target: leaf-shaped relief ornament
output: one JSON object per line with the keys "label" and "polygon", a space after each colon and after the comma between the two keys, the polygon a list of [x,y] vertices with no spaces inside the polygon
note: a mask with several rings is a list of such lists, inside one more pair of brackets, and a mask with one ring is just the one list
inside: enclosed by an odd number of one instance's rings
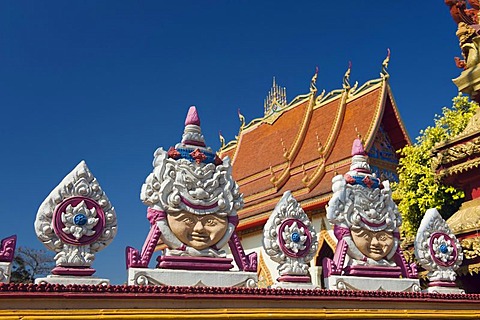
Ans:
{"label": "leaf-shaped relief ornament", "polygon": [[94,254],[110,244],[117,232],[117,222],[115,210],[104,192],[84,161],[81,161],[52,191],[39,207],[34,225],[37,236],[48,249],[57,252],[56,261],[58,266],[89,266],[93,260]]}
{"label": "leaf-shaped relief ornament", "polygon": [[265,251],[270,257],[274,261],[280,264],[278,268],[280,275],[296,275],[303,276],[308,274],[308,264],[315,254],[318,246],[318,242],[316,232],[307,216],[301,207],[292,195],[290,191],[286,191],[264,226],[264,233],[263,244]]}
{"label": "leaf-shaped relief ornament", "polygon": [[452,232],[448,225],[435,208],[427,210],[417,232],[415,243],[415,254],[419,263],[421,264],[423,268],[429,271],[428,275],[431,282],[438,281],[453,282],[456,278],[455,270],[459,267],[463,260],[463,255],[460,243]]}

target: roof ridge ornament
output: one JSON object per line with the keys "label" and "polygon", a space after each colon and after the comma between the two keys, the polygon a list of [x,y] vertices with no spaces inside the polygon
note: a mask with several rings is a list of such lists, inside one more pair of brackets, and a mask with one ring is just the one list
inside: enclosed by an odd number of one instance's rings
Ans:
{"label": "roof ridge ornament", "polygon": [[388,65],[390,60],[390,56],[391,52],[389,48],[387,48],[387,55],[383,62],[382,63],[382,70],[380,74],[381,78],[383,79],[387,79],[389,76],[389,74],[387,70],[388,69]]}
{"label": "roof ridge ornament", "polygon": [[350,83],[349,84],[351,70],[352,66],[352,62],[350,61],[349,60],[349,64],[348,68],[345,73],[343,79],[343,89],[348,90],[351,88]]}
{"label": "roof ridge ornament", "polygon": [[318,66],[316,66],[315,72],[313,76],[312,77],[310,85],[310,93],[316,93],[317,91],[316,85],[316,81],[318,76]]}
{"label": "roof ridge ornament", "polygon": [[264,101],[264,116],[268,116],[272,114],[285,108],[287,105],[286,88],[278,85],[276,81],[275,77],[273,77],[272,87],[268,93],[266,98]]}

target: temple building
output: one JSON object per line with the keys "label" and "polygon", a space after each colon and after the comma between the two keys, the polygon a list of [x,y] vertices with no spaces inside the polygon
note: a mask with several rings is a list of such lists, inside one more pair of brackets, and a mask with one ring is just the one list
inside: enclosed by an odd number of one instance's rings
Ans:
{"label": "temple building", "polygon": [[389,54],[383,63],[380,78],[371,80],[360,86],[356,83],[350,86],[350,66],[344,75],[342,88],[327,93],[323,92],[319,94],[316,85],[317,73],[312,77],[309,93],[297,96],[287,104],[286,89],[279,86],[275,81],[264,103],[264,117],[246,124],[243,115],[240,114],[241,125],[236,139],[223,145],[219,153],[221,158],[230,156],[233,167],[233,175],[239,186],[245,202],[244,208],[238,212],[240,221],[238,228],[246,251],[255,250],[259,257],[259,270],[260,284],[269,285],[278,275],[273,264],[269,264],[261,247],[262,229],[273,209],[285,191],[290,190],[313,222],[318,233],[319,241],[318,252],[312,263],[311,271],[314,282],[320,285],[322,257],[332,257],[336,245],[330,224],[326,219],[325,207],[332,195],[331,187],[332,179],[336,174],[343,174],[348,171],[351,160],[351,148],[353,140],[358,136],[362,138],[373,172],[383,180],[398,181],[396,170],[399,158],[395,152],[411,142],[397,108],[389,82],[388,70]]}

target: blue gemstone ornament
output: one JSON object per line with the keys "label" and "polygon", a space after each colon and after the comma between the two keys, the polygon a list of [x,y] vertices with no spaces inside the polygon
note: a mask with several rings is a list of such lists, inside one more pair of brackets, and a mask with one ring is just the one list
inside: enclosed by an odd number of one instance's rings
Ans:
{"label": "blue gemstone ornament", "polygon": [[86,224],[88,220],[86,215],[82,213],[81,213],[74,215],[73,221],[75,225],[82,226]]}
{"label": "blue gemstone ornament", "polygon": [[444,254],[448,253],[448,248],[446,244],[441,244],[440,247],[440,252]]}
{"label": "blue gemstone ornament", "polygon": [[296,232],[295,232],[291,234],[291,240],[296,243],[298,243],[300,240],[300,235]]}

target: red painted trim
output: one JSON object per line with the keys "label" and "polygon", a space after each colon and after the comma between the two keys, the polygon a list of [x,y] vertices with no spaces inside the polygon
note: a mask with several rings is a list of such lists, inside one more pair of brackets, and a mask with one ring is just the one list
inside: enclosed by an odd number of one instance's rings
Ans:
{"label": "red painted trim", "polygon": [[4,299],[8,298],[51,299],[65,298],[72,299],[175,299],[212,299],[217,300],[221,299],[268,300],[316,300],[320,301],[341,299],[353,301],[357,300],[397,302],[401,301],[412,302],[465,303],[478,304],[480,300],[480,294],[448,294],[376,291],[354,291],[295,289],[247,288],[229,287],[183,287],[161,286],[95,285],[65,285],[43,284],[39,285],[31,284],[2,284],[0,286],[0,298]]}

